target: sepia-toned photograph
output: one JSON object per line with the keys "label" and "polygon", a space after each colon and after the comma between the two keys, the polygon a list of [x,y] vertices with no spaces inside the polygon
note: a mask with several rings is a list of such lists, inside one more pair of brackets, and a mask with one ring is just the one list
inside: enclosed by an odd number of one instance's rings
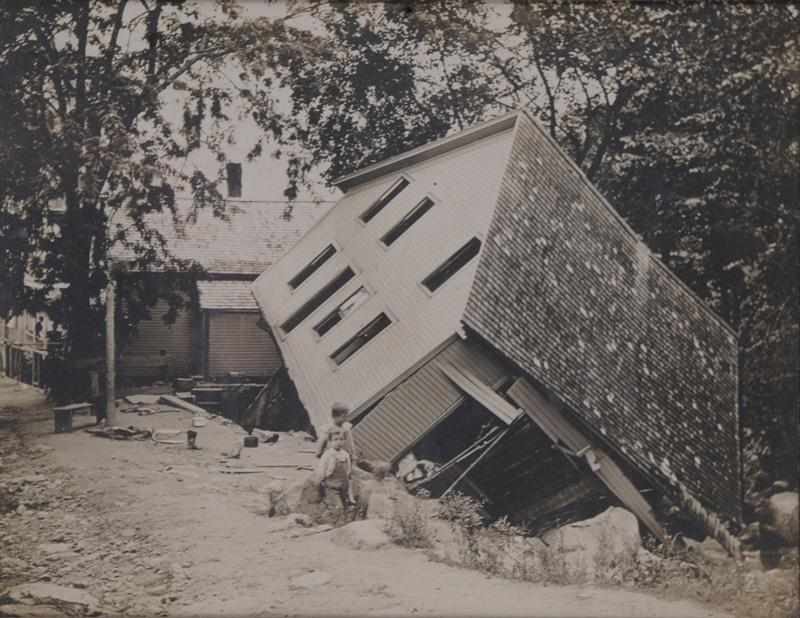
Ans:
{"label": "sepia-toned photograph", "polygon": [[431,0],[0,0],[0,618],[190,617],[800,618],[800,374],[800,5],[790,2]]}

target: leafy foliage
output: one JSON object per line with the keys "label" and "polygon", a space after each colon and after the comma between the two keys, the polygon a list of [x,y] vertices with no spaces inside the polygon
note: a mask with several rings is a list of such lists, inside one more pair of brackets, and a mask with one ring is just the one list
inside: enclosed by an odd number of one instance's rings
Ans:
{"label": "leafy foliage", "polygon": [[[22,0],[0,4],[0,116],[3,128],[0,144],[0,163],[8,173],[0,181],[0,231],[12,241],[2,243],[2,284],[13,288],[14,311],[44,309],[66,328],[65,352],[68,359],[91,357],[101,345],[103,290],[111,271],[110,252],[115,245],[130,255],[128,266],[134,270],[179,271],[190,266],[171,257],[163,237],[151,223],[152,216],[167,212],[177,221],[176,190],[190,191],[194,198],[193,209],[206,207],[223,217],[225,204],[217,188],[225,168],[224,144],[230,137],[226,111],[234,101],[229,89],[220,86],[219,70],[225,63],[236,63],[242,49],[260,58],[257,68],[262,72],[276,63],[277,51],[287,45],[290,31],[281,21],[241,21],[234,3],[228,0],[211,3],[111,0],[37,2]],[[175,309],[182,301],[173,284],[157,290],[136,288],[132,278],[122,293],[132,322],[146,314],[144,307],[166,291]],[[202,147],[216,154],[220,167],[217,176],[185,170],[181,164],[188,154]],[[181,121],[175,122],[169,113],[176,101],[183,107]],[[31,275],[39,285],[23,286],[23,273]]]}

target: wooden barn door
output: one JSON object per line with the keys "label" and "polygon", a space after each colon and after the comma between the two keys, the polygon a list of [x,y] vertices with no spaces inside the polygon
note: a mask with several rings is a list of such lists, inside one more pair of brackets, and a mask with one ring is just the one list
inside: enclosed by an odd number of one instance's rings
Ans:
{"label": "wooden barn door", "polygon": [[211,377],[223,377],[229,372],[238,372],[253,376],[268,376],[274,374],[280,366],[280,356],[272,336],[257,326],[260,314],[256,312],[209,311],[208,352],[209,373]]}

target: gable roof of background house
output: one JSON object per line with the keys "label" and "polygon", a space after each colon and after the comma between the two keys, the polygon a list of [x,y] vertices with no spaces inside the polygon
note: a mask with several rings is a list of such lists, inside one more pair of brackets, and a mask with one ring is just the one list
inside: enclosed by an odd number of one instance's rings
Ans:
{"label": "gable roof of background house", "polygon": [[227,280],[215,280],[211,281],[198,281],[197,284],[200,308],[214,310],[239,310],[256,311],[258,307],[252,292],[252,285],[250,281]]}
{"label": "gable roof of background house", "polygon": [[[295,203],[287,217],[285,205],[261,202],[229,202],[224,219],[215,216],[209,207],[201,209],[192,217],[192,203],[187,200],[178,200],[177,222],[169,212],[154,213],[147,218],[148,225],[157,230],[164,238],[171,253],[180,260],[193,260],[211,274],[260,274],[292,247],[319,218],[329,210],[331,204],[321,203]],[[129,261],[135,258],[132,250],[118,245],[111,253],[117,261]],[[134,230],[129,233],[131,237],[135,234]]]}

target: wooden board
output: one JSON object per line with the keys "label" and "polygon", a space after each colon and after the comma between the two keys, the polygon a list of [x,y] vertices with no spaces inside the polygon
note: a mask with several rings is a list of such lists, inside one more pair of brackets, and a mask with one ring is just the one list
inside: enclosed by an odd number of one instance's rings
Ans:
{"label": "wooden board", "polygon": [[493,414],[507,426],[522,413],[500,396],[478,377],[465,368],[458,368],[450,362],[441,362],[440,367],[447,377],[459,388]]}
{"label": "wooden board", "polygon": [[177,397],[168,395],[162,395],[159,401],[175,407],[197,414],[205,416],[209,415],[208,411],[200,407],[185,401]]}
{"label": "wooden board", "polygon": [[508,394],[548,436],[556,442],[560,441],[576,454],[581,453],[586,457],[591,469],[620,500],[628,508],[660,539],[664,539],[666,535],[663,529],[657,522],[649,505],[633,484],[607,453],[593,446],[587,437],[552,403],[545,399],[529,381],[520,377],[509,390]]}

